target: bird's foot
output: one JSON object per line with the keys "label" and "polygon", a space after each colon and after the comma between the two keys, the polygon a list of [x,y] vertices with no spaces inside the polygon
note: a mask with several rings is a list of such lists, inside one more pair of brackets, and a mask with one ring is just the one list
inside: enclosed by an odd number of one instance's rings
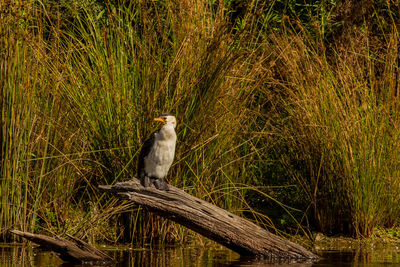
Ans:
{"label": "bird's foot", "polygon": [[149,187],[152,183],[152,179],[150,177],[146,176],[145,176],[140,179],[142,186],[147,187]]}
{"label": "bird's foot", "polygon": [[169,187],[168,184],[164,178],[159,178],[158,180],[157,178],[154,182],[155,187],[159,190],[165,191],[169,191]]}

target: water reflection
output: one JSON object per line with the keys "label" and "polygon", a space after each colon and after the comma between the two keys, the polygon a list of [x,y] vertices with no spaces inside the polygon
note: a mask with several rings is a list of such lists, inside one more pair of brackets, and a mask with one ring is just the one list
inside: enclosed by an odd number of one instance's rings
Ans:
{"label": "water reflection", "polygon": [[222,247],[210,247],[206,248],[199,246],[192,246],[188,247],[174,247],[152,248],[149,247],[144,249],[126,250],[119,254],[116,258],[120,259],[116,266],[184,266],[224,266],[234,260],[239,258],[239,255],[230,251]]}
{"label": "water reflection", "polygon": [[[150,247],[131,249],[125,247],[123,248],[99,247],[113,257],[117,261],[113,263],[106,263],[86,264],[81,266],[189,266],[247,266],[251,267],[260,266],[320,267],[333,266],[366,266],[370,267],[375,266],[385,266],[390,264],[392,266],[400,265],[400,250],[395,246],[388,247],[386,246],[363,247],[344,250],[317,250],[317,253],[323,257],[319,262],[291,262],[287,261],[273,262],[266,260],[258,260],[247,258],[239,257],[239,255],[221,246],[211,246],[207,247],[199,246],[176,246]],[[36,247],[18,245],[0,244],[0,266],[74,266],[68,263],[64,263],[53,253],[42,251]]]}
{"label": "water reflection", "polygon": [[32,246],[23,246],[19,244],[0,244],[0,266],[8,267],[15,266],[57,266],[62,263],[63,263],[55,254],[41,251],[37,248],[33,248]]}

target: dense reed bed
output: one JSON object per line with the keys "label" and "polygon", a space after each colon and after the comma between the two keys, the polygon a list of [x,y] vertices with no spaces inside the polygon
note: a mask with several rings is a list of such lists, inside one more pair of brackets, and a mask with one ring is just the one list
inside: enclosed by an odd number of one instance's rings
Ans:
{"label": "dense reed bed", "polygon": [[[136,162],[141,143],[156,127],[151,118],[165,111],[176,113],[178,121],[178,143],[176,159],[168,178],[169,182],[193,194],[239,214],[243,214],[272,229],[284,218],[304,233],[315,230],[331,233],[343,232],[366,237],[376,226],[391,227],[399,223],[399,168],[398,43],[397,18],[391,15],[377,32],[353,21],[351,31],[338,28],[326,10],[316,15],[313,21],[303,21],[301,17],[278,15],[280,6],[249,2],[244,7],[235,2],[171,1],[104,2],[74,1],[70,4],[47,1],[2,1],[0,15],[0,71],[2,122],[1,130],[0,233],[3,239],[8,239],[7,230],[13,228],[36,232],[69,233],[93,241],[185,241],[191,234],[183,228],[154,216],[131,204],[117,201],[102,194],[97,188],[97,184],[110,184],[136,176]],[[268,217],[265,206],[286,212]],[[377,17],[394,7],[387,4],[383,10],[376,10]]]}

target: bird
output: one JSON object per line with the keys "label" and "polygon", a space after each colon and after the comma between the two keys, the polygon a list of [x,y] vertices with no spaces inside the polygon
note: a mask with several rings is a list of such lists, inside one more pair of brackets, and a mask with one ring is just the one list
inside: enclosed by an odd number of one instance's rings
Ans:
{"label": "bird", "polygon": [[152,133],[149,138],[144,141],[139,155],[138,168],[138,174],[142,186],[148,187],[154,184],[157,189],[165,191],[169,191],[169,186],[165,179],[174,159],[177,138],[175,130],[177,121],[174,115],[170,113],[164,113],[153,120],[162,123],[162,127],[158,130]]}

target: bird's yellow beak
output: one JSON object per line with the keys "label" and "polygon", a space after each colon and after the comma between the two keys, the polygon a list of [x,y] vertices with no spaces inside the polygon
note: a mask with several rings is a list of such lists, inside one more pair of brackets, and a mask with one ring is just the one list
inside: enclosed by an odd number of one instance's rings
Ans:
{"label": "bird's yellow beak", "polygon": [[167,122],[163,119],[161,118],[154,118],[154,122],[155,121],[161,122],[165,124]]}

